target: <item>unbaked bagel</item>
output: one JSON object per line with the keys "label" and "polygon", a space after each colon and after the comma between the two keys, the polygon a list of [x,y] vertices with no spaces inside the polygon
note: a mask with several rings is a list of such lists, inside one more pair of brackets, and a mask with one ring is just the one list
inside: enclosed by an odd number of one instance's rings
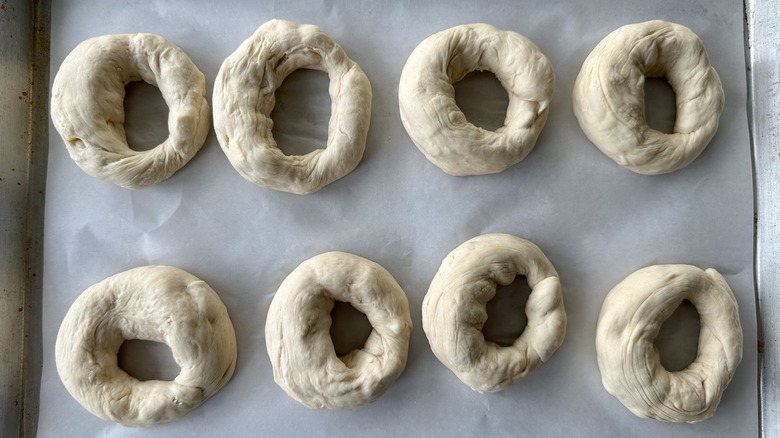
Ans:
{"label": "unbaked bagel", "polygon": [[[321,29],[313,25],[302,25],[282,20],[271,20],[263,25],[232,54],[223,62],[216,79],[213,96],[215,130],[219,143],[233,166],[244,178],[260,186],[297,194],[309,194],[350,173],[359,163],[364,151],[370,120],[372,95],[370,83],[360,67],[346,55],[342,48]],[[272,134],[273,120],[269,117],[275,105],[275,92],[290,73],[301,68],[322,70],[328,73],[330,80],[329,92],[332,103],[326,147],[301,156],[287,156],[278,148]]]}
{"label": "unbaked bagel", "polygon": [[[205,77],[181,49],[161,36],[149,34],[122,34],[95,37],[82,42],[66,57],[57,73],[52,86],[51,114],[54,125],[62,138],[72,159],[89,175],[131,189],[147,187],[168,178],[188,162],[202,147],[210,128],[209,107],[205,97]],[[124,110],[125,86],[133,81],[142,81],[158,87],[169,109],[168,124],[169,136],[164,142],[151,150],[135,151],[128,146],[124,128],[125,114]]]}
{"label": "unbaked bagel", "polygon": [[[236,338],[227,310],[217,295],[205,282],[180,269],[168,266],[148,266],[132,269],[112,276],[88,288],[76,299],[63,320],[56,340],[55,355],[57,371],[68,392],[88,411],[105,420],[128,426],[147,426],[175,420],[201,404],[226,384],[232,376],[236,361]],[[117,354],[123,342],[132,338],[168,344],[181,371],[173,381],[139,380],[129,375],[117,366]]]}
{"label": "unbaked bagel", "polygon": [[[478,392],[498,392],[519,380],[548,360],[563,342],[566,328],[566,317],[558,275],[550,262],[535,244],[510,234],[485,234],[466,241],[448,255],[443,261],[430,286],[422,305],[423,328],[432,349],[437,358],[455,373],[460,380]],[[510,285],[517,275],[525,275],[532,290],[526,304],[527,327],[511,346],[502,347],[485,339],[481,330],[487,318],[486,305],[495,295],[497,285]]]}
{"label": "unbaked bagel", "polygon": [[[359,407],[372,402],[385,392],[405,368],[412,325],[406,295],[391,275],[378,264],[351,254],[340,252],[328,252],[302,262],[283,282],[273,299],[267,317],[265,332],[267,349],[273,368],[274,380],[292,397],[309,408],[341,409]],[[337,357],[329,331],[331,324],[330,314],[335,301],[347,302],[366,315],[373,328],[362,349],[355,350],[341,357]]]}
{"label": "unbaked bagel", "polygon": [[[598,362],[604,387],[636,416],[670,422],[700,422],[712,416],[742,357],[742,332],[736,299],[724,278],[714,269],[703,270],[689,265],[657,265],[641,269],[628,276],[611,290],[604,301],[597,327],[596,342]],[[654,340],[664,322],[684,300],[690,301],[698,311],[701,330],[699,336],[697,357],[686,369],[671,373],[662,367]]]}
{"label": "unbaked bagel", "polygon": [[[518,33],[500,30],[488,24],[470,24],[457,26],[437,33],[423,40],[410,55],[402,71],[399,88],[399,103],[401,120],[411,139],[428,160],[450,175],[460,176],[498,173],[522,160],[532,149],[546,121],[555,83],[554,72],[548,60],[534,43]],[[509,101],[503,126],[494,131],[488,131],[470,123],[456,104],[453,85],[471,71],[492,71],[508,93]]]}
{"label": "unbaked bagel", "polygon": [[[724,104],[724,94],[718,74],[710,64],[706,50],[697,35],[682,25],[657,20],[623,26],[605,37],[587,57],[575,82],[572,98],[575,116],[586,135],[600,150],[620,165],[640,174],[654,175],[672,172],[688,165],[699,156],[715,134]],[[676,118],[673,133],[667,134],[648,127],[645,116],[644,84],[646,77],[665,77],[676,94]]]}

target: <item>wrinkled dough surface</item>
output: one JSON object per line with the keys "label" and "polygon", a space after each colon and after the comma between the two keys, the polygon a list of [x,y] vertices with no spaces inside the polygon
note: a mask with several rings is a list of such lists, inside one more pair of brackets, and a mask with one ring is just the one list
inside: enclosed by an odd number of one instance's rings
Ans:
{"label": "wrinkled dough surface", "polygon": [[[202,147],[210,128],[210,110],[205,97],[205,77],[182,50],[161,36],[149,34],[122,34],[94,37],[81,43],[66,57],[57,73],[52,86],[51,115],[55,127],[62,138],[72,159],[89,175],[129,189],[143,188],[167,179],[188,162]],[[125,86],[133,81],[142,81],[158,87],[169,109],[168,126],[169,136],[163,143],[148,151],[134,151],[128,145],[124,128],[125,115],[124,110]]]}
{"label": "wrinkled dough surface", "polygon": [[[61,380],[71,395],[88,411],[105,420],[128,426],[147,426],[175,420],[198,406],[224,386],[232,377],[237,357],[235,333],[226,309],[217,295],[205,282],[180,269],[168,266],[146,266],[116,274],[88,288],[74,302],[61,324],[55,347],[56,366]],[[169,346],[181,371],[173,381],[141,381],[129,375],[117,365],[117,354],[123,342],[132,339],[160,342]]]}
{"label": "wrinkled dough surface", "polygon": [[[447,256],[436,274],[424,299],[422,308],[423,328],[434,354],[446,366],[455,373],[460,380],[478,392],[498,392],[519,380],[548,360],[563,342],[567,322],[558,274],[539,248],[531,242],[509,234],[485,234],[466,241]],[[532,290],[525,307],[527,327],[511,346],[503,347],[485,340],[481,330],[487,318],[486,305],[495,295],[497,285],[510,285],[518,274],[525,276]]]}
{"label": "wrinkled dough surface", "polygon": [[[604,387],[637,416],[675,423],[693,423],[702,421],[712,416],[742,357],[742,332],[736,299],[724,278],[714,269],[703,270],[689,265],[657,265],[641,269],[628,276],[610,291],[603,304],[597,327],[596,343],[598,362]],[[684,300],[688,300],[695,306],[699,314],[701,328],[696,359],[684,370],[671,373],[661,366],[658,350],[653,342],[663,323]]]}
{"label": "wrinkled dough surface", "polygon": [[[428,160],[450,175],[460,176],[498,173],[522,160],[532,149],[546,121],[555,83],[554,73],[551,64],[535,44],[518,33],[500,30],[488,24],[470,24],[457,26],[432,35],[418,45],[407,60],[402,72],[399,87],[399,103],[401,120],[411,139]],[[470,124],[457,105],[452,84],[461,80],[471,71],[486,71],[493,72],[508,94],[509,100],[504,125],[493,132]]]}
{"label": "wrinkled dough surface", "polygon": [[[575,82],[572,98],[575,116],[589,140],[618,164],[640,174],[653,175],[668,173],[685,167],[698,157],[715,134],[724,104],[724,94],[718,74],[710,64],[706,50],[698,36],[685,26],[658,20],[623,26],[605,37],[587,57]],[[645,116],[644,85],[646,77],[665,77],[675,92],[676,104],[676,118],[673,133],[667,134],[648,127]]]}
{"label": "wrinkled dough surface", "polygon": [[[314,257],[302,263],[283,281],[270,306],[265,329],[267,350],[273,366],[274,380],[292,397],[309,408],[341,409],[358,407],[371,403],[383,394],[405,369],[412,326],[406,295],[391,275],[378,264],[351,254],[340,252],[329,252]],[[347,302],[367,317],[373,328],[362,349],[356,350],[337,358],[330,334],[331,319],[330,314],[335,301]]]}
{"label": "wrinkled dough surface", "polygon": [[[219,143],[233,166],[244,178],[260,186],[297,194],[310,194],[348,174],[358,165],[364,152],[370,119],[372,95],[370,83],[360,67],[346,55],[342,48],[321,29],[313,25],[302,25],[282,20],[272,20],[265,23],[232,54],[224,61],[216,78],[213,96],[215,130]],[[327,146],[304,155],[285,155],[278,147],[272,133],[273,121],[270,116],[275,104],[275,92],[290,73],[302,68],[326,71],[330,80],[331,115],[329,120]]]}

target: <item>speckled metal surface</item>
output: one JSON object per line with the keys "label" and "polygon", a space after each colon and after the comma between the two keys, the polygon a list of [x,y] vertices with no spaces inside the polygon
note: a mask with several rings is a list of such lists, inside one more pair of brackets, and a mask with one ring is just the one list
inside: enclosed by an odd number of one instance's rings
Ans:
{"label": "speckled metal surface", "polygon": [[779,266],[780,262],[780,188],[778,181],[780,177],[780,59],[778,48],[780,41],[780,13],[775,2],[759,0],[746,0],[746,57],[748,73],[749,109],[749,123],[753,148],[756,210],[756,252],[755,265],[759,338],[759,362],[760,432],[764,438],[780,437],[780,377],[777,369],[780,364],[780,298],[777,293],[780,288]]}
{"label": "speckled metal surface", "polygon": [[0,437],[36,436],[38,400],[41,361],[40,342],[40,308],[43,220],[43,207],[48,140],[47,102],[48,92],[49,1],[3,0],[0,4],[0,132],[2,140],[0,148]]}

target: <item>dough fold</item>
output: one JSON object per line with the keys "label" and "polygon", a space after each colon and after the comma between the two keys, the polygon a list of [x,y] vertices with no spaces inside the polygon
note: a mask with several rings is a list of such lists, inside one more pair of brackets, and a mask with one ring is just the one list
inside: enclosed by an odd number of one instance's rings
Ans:
{"label": "dough fold", "polygon": [[[181,49],[163,37],[150,34],[120,34],[99,36],[82,42],[66,57],[56,75],[52,86],[51,115],[54,125],[64,142],[70,156],[83,171],[92,176],[128,189],[144,188],[169,178],[189,161],[202,147],[210,128],[210,110],[205,97],[205,77]],[[164,142],[150,150],[138,151],[131,149],[127,142],[124,127],[125,115],[124,111],[125,85],[137,80],[158,87],[169,109],[168,124],[169,136]]]}
{"label": "dough fold", "polygon": [[[406,295],[391,275],[379,265],[366,259],[344,252],[328,252],[304,261],[283,281],[270,306],[265,328],[266,346],[273,367],[274,379],[289,395],[311,409],[338,409],[353,408],[369,404],[381,396],[400,375],[405,368],[412,325]],[[331,317],[334,301],[346,302],[366,315],[372,326],[372,331],[362,348],[337,358],[330,335]]]}
{"label": "dough fold", "polygon": [[[657,265],[641,269],[628,276],[611,290],[604,301],[597,325],[596,344],[598,362],[604,387],[634,414],[640,417],[679,423],[693,423],[705,420],[714,414],[724,392],[742,358],[743,338],[736,299],[724,278],[714,269],[703,270],[691,265]],[[691,302],[699,313],[701,328],[696,359],[682,371],[668,372],[660,363],[659,351],[653,342],[661,326],[684,300]]]}
{"label": "dough fold", "polygon": [[[370,121],[372,94],[370,83],[359,65],[349,58],[340,46],[319,27],[312,25],[302,25],[282,20],[272,20],[262,25],[223,62],[216,79],[213,96],[215,130],[219,143],[233,166],[241,176],[257,185],[296,194],[310,194],[351,172],[359,163],[363,155]],[[327,72],[330,80],[331,115],[328,126],[327,146],[304,155],[285,155],[278,147],[272,133],[273,121],[270,116],[275,104],[275,92],[290,73],[301,68],[321,70]]]}
{"label": "dough fold", "polygon": [[[55,356],[58,373],[67,390],[88,411],[105,420],[128,426],[146,426],[172,421],[185,415],[221,389],[230,379],[234,370],[237,356],[235,332],[225,307],[215,292],[203,281],[181,269],[168,266],[144,266],[114,275],[88,288],[76,299],[63,320],[56,341]],[[117,366],[117,354],[123,342],[132,339],[160,342],[169,346],[181,371],[173,381],[139,381]]]}
{"label": "dough fold", "polygon": [[[453,27],[430,36],[420,43],[409,57],[402,72],[399,87],[399,104],[401,120],[411,139],[428,160],[450,175],[461,176],[498,173],[522,160],[532,149],[546,121],[555,83],[554,71],[548,60],[534,43],[518,33],[500,30],[490,25],[479,23]],[[509,100],[504,125],[494,131],[487,131],[468,122],[456,103],[453,85],[471,71],[492,71],[508,94]]]}
{"label": "dough fold", "polygon": [[[718,74],[711,65],[703,44],[696,34],[682,25],[657,20],[623,26],[606,36],[586,58],[575,82],[572,97],[575,116],[588,139],[618,164],[640,174],[653,175],[669,173],[687,166],[698,157],[715,134],[724,104],[724,94]],[[645,77],[665,77],[675,92],[676,100],[676,118],[673,133],[663,133],[649,127],[645,121]]]}
{"label": "dough fold", "polygon": [[[446,366],[463,382],[478,392],[498,392],[519,380],[548,360],[563,342],[567,323],[558,274],[539,248],[531,242],[509,234],[485,234],[467,241],[454,250],[444,259],[431,284],[422,304],[423,328],[434,354]],[[495,296],[497,285],[510,285],[517,275],[525,276],[532,291],[526,303],[527,327],[511,346],[503,347],[484,339],[482,329],[487,319],[486,303]]]}

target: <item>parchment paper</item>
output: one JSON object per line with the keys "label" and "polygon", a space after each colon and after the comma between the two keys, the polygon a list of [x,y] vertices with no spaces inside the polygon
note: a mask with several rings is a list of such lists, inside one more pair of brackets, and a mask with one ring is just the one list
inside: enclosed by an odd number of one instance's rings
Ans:
{"label": "parchment paper", "polygon": [[[163,35],[184,49],[206,75],[209,99],[220,63],[265,20],[280,18],[322,26],[365,71],[373,86],[373,111],[366,153],[356,171],[313,195],[299,196],[257,187],[241,178],[222,153],[212,130],[200,154],[170,179],[145,190],[129,191],[89,177],[71,161],[57,133],[51,127],[45,234],[43,358],[39,436],[683,436],[757,436],[756,333],[752,257],[753,210],[741,7],[739,2],[622,1],[561,2],[469,1],[432,2],[248,1],[224,2],[185,1],[109,2],[91,0],[53,2],[51,78],[69,51],[88,37],[112,33],[150,32]],[[67,392],[55,372],[54,343],[59,325],[73,300],[89,286],[117,272],[147,264],[169,264],[188,270],[206,281],[222,296],[237,332],[239,355],[235,376],[224,389],[181,420],[153,428],[133,429],[107,423],[88,413]],[[595,327],[603,299],[614,285],[640,267],[661,263],[686,263],[719,269],[737,295],[745,336],[744,358],[714,417],[697,425],[667,424],[635,417],[602,388],[595,355]],[[449,177],[425,159],[409,139],[399,120],[397,98],[399,76],[408,55],[425,37],[456,24],[485,22],[523,34],[538,44],[555,68],[557,84],[549,119],[534,150],[524,161],[495,176]],[[328,250],[348,251],[375,261],[390,270],[408,295],[414,326],[407,369],[381,399],[366,408],[342,411],[312,411],[295,402],[274,383],[263,336],[267,309],[279,284],[301,261]],[[726,105],[717,134],[703,154],[689,167],[666,176],[639,176],[616,165],[587,140],[573,116],[570,99],[573,82],[585,57],[605,35],[622,25],[651,19],[674,21],[692,28],[703,40],[725,89]],[[550,361],[505,391],[487,396],[471,391],[435,358],[422,331],[420,306],[432,278],[446,254],[468,238],[487,232],[509,232],[533,241],[547,254],[560,274],[569,321],[566,341]],[[329,115],[326,74],[312,71],[294,74],[277,95],[276,137],[287,152],[308,151],[323,143]],[[459,99],[470,116],[488,124],[500,121],[506,98],[490,75],[475,75],[458,87]],[[165,137],[165,109],[158,95],[141,90],[128,96],[131,141],[158,141]],[[669,120],[669,99],[652,97],[647,112]]]}

